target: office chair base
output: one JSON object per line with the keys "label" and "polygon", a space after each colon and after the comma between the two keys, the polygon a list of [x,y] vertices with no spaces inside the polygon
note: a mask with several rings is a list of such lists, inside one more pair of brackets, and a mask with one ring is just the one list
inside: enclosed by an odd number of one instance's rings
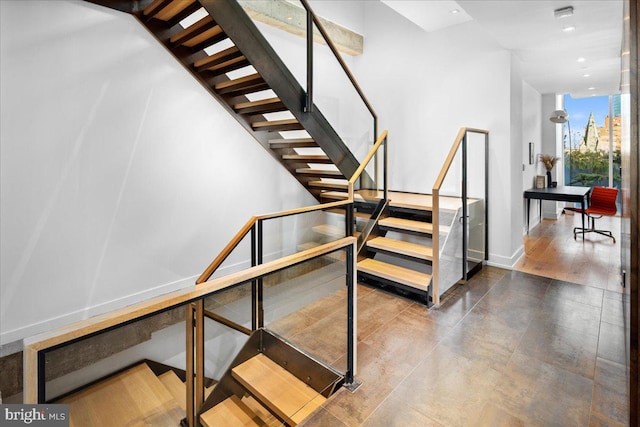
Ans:
{"label": "office chair base", "polygon": [[578,234],[582,234],[584,240],[584,234],[587,233],[591,232],[599,234],[608,237],[612,238],[614,244],[615,242],[616,244],[616,240],[611,231],[603,230],[599,230],[591,228],[592,229],[584,229],[580,227],[575,227],[574,230],[574,239],[576,239]]}

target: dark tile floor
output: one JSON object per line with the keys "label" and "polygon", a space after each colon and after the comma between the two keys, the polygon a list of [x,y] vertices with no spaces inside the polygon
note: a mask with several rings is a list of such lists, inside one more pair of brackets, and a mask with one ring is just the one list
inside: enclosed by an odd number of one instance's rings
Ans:
{"label": "dark tile floor", "polygon": [[[628,425],[627,372],[628,349],[625,328],[628,324],[629,306],[622,294],[599,288],[580,285],[518,272],[487,267],[466,285],[456,288],[439,308],[429,310],[413,302],[361,285],[358,289],[358,378],[363,384],[354,394],[342,389],[326,402],[322,409],[303,423],[304,427],[327,426],[366,426],[370,427],[411,426],[618,426]],[[326,322],[343,317],[325,312],[321,314]],[[329,346],[327,357],[336,357],[340,350]],[[302,331],[298,338],[306,340]]]}

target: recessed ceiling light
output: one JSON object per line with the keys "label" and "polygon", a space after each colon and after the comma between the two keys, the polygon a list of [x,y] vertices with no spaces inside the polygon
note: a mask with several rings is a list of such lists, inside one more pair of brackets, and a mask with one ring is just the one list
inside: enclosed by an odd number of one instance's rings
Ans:
{"label": "recessed ceiling light", "polygon": [[566,26],[568,27],[563,27],[562,31],[565,32],[570,32],[575,30],[577,28],[574,26]]}
{"label": "recessed ceiling light", "polygon": [[454,10],[450,10],[451,15],[452,14],[456,14],[460,13],[460,10],[458,9],[452,9]]}
{"label": "recessed ceiling light", "polygon": [[594,87],[590,87],[587,89],[591,91],[597,89]]}
{"label": "recessed ceiling light", "polygon": [[590,74],[586,73],[588,74],[584,74],[583,77],[590,77]]}
{"label": "recessed ceiling light", "polygon": [[573,7],[569,6],[567,7],[566,7],[554,10],[554,16],[559,19],[569,17],[573,15]]}
{"label": "recessed ceiling light", "polygon": [[291,21],[293,19],[292,16],[288,16],[287,19],[289,21]]}
{"label": "recessed ceiling light", "polygon": [[583,57],[579,57],[577,60],[577,62],[581,63],[586,61],[587,60]]}

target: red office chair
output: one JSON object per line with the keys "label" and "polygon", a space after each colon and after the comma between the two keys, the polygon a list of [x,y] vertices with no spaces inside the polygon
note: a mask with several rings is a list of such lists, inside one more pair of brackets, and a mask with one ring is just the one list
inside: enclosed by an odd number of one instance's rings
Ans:
{"label": "red office chair", "polygon": [[[588,217],[591,222],[591,228],[586,229],[579,227],[574,227],[574,240],[580,232],[583,236],[584,239],[584,233],[594,232],[612,238],[614,243],[616,241],[611,231],[595,229],[595,219],[605,216],[614,216],[617,212],[616,201],[618,192],[618,188],[597,187],[593,187],[590,198],[590,206],[583,211]],[[578,209],[570,209],[578,212],[582,212],[582,209],[576,208]]]}

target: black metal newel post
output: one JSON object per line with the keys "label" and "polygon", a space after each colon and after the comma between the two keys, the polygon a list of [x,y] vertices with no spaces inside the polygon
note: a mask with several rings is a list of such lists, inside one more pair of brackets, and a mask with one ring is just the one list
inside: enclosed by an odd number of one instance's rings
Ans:
{"label": "black metal newel post", "polygon": [[463,279],[466,283],[468,277],[467,272],[467,254],[468,246],[467,239],[468,229],[467,231],[468,223],[467,218],[468,214],[467,199],[467,136],[468,134],[466,130],[462,142],[462,225],[463,229],[462,236],[462,257]]}
{"label": "black metal newel post", "polygon": [[[262,328],[264,325],[263,297],[263,279],[261,276],[257,281],[257,316],[258,314],[257,324],[258,328]],[[257,221],[258,235],[258,246],[257,259],[258,265],[262,265],[263,261],[263,220],[261,219]]]}
{"label": "black metal newel post", "polygon": [[355,357],[354,348],[354,315],[354,282],[353,277],[354,273],[353,269],[354,259],[354,246],[350,244],[347,248],[346,258],[347,262],[347,310],[348,314],[347,323],[348,334],[347,341],[347,369],[345,381],[347,386],[350,386],[354,384],[354,361]]}
{"label": "black metal newel post", "polygon": [[[252,309],[251,307],[252,315],[252,331],[257,330],[257,281],[254,279],[252,282],[251,290],[252,294]],[[251,229],[251,265],[252,267],[257,265],[257,244],[256,225],[255,223]]]}
{"label": "black metal newel post", "polygon": [[306,99],[305,112],[309,113],[313,111],[313,17],[310,10],[307,10],[306,16],[307,18],[306,22],[307,30],[307,94]]}

